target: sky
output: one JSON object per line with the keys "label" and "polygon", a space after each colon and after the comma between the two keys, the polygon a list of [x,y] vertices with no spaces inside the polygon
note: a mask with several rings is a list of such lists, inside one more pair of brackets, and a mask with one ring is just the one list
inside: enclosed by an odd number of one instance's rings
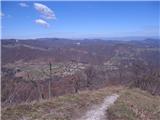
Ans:
{"label": "sky", "polygon": [[21,39],[32,38],[60,37],[61,38],[97,38],[116,37],[139,36],[148,36],[146,37],[158,36],[159,32],[159,26],[160,22],[159,18],[160,12],[160,2],[147,1],[139,2],[134,1],[130,2],[129,1],[121,2],[115,2],[108,1],[98,2],[78,2],[74,1],[70,2],[60,1],[52,1],[44,2],[37,1],[33,2],[33,1],[28,2],[22,1],[23,2],[17,1],[2,1],[1,4],[1,14],[0,12],[1,17],[2,25],[1,23],[2,38],[17,38]]}

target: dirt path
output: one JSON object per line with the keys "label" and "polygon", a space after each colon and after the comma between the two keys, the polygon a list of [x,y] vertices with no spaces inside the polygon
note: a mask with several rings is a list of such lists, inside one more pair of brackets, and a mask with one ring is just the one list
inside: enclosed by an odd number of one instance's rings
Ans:
{"label": "dirt path", "polygon": [[97,106],[92,107],[89,111],[88,110],[84,116],[82,116],[82,118],[76,120],[107,120],[106,111],[117,99],[119,96],[120,95],[114,94],[110,96],[108,96],[105,98],[103,103]]}

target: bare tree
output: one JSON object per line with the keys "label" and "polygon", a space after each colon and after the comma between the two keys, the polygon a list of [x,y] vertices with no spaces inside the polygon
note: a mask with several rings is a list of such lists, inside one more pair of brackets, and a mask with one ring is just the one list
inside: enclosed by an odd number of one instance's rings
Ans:
{"label": "bare tree", "polygon": [[124,69],[124,65],[121,61],[118,65],[118,69],[119,77],[119,81],[123,82],[123,76],[124,71],[123,67]]}
{"label": "bare tree", "polygon": [[134,82],[133,86],[140,88],[144,90],[146,90],[150,92],[154,95],[155,94],[160,94],[160,74],[159,74],[160,72],[156,69],[154,69],[152,65],[148,64],[145,65],[142,61],[135,61],[132,66],[133,75],[135,76],[134,78]]}
{"label": "bare tree", "polygon": [[42,74],[47,77],[48,85],[48,98],[50,99],[52,96],[51,86],[53,78],[54,79],[58,79],[56,77],[58,76],[53,75],[53,72],[51,60],[48,62],[47,68],[49,69],[45,70],[47,69],[41,69]]}
{"label": "bare tree", "polygon": [[85,71],[86,77],[87,75],[86,83],[86,87],[89,89],[91,87],[92,83],[91,82],[93,79],[96,73],[95,72],[93,66],[89,66]]}
{"label": "bare tree", "polygon": [[140,61],[135,61],[132,65],[132,71],[134,76],[133,81],[134,79],[134,83],[133,83],[135,87],[139,87],[140,83],[140,81],[142,77],[143,66]]}
{"label": "bare tree", "polygon": [[79,89],[79,78],[80,77],[76,76],[74,78],[74,89],[75,93],[78,93]]}
{"label": "bare tree", "polygon": [[28,72],[27,73],[27,79],[33,83],[33,84],[37,89],[39,96],[39,100],[43,99],[41,90],[37,80],[34,80],[34,78],[32,74]]}
{"label": "bare tree", "polygon": [[82,74],[79,70],[78,72],[74,74],[73,81],[74,86],[73,84],[74,88],[75,93],[79,93],[78,92],[80,88],[80,83],[82,79]]}
{"label": "bare tree", "polygon": [[48,87],[48,92],[49,100],[51,97],[51,86],[52,74],[52,64],[53,63],[49,62],[49,74]]}

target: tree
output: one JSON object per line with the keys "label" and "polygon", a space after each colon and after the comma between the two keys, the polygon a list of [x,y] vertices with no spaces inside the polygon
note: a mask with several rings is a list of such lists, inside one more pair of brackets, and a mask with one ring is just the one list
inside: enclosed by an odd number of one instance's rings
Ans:
{"label": "tree", "polygon": [[27,72],[27,79],[33,83],[33,84],[37,89],[39,96],[39,100],[43,99],[43,97],[41,96],[43,96],[39,85],[37,80],[34,80],[34,78],[32,74],[32,73]]}
{"label": "tree", "polygon": [[74,92],[77,93],[78,93],[80,87],[79,84],[79,80],[80,82],[79,76],[75,75],[74,74],[73,80]]}
{"label": "tree", "polygon": [[123,77],[124,69],[124,63],[123,65],[122,60],[118,65],[118,69],[119,77],[119,82],[120,80],[122,84],[123,81]]}
{"label": "tree", "polygon": [[156,70],[152,65],[148,63],[149,64],[144,64],[143,61],[138,61],[138,60],[134,62],[132,66],[132,70],[134,74],[135,78],[134,76],[134,82],[133,86],[137,87],[141,89],[146,90],[150,92],[154,95],[155,94],[160,94],[160,74],[159,69],[158,71],[156,67]]}
{"label": "tree", "polygon": [[47,66],[48,69],[47,70],[45,69],[41,69],[42,74],[44,74],[44,76],[47,76],[48,86],[48,98],[50,99],[52,97],[51,90],[51,85],[53,77],[52,71],[53,73],[52,68],[52,64],[51,60],[49,60]]}
{"label": "tree", "polygon": [[132,65],[132,71],[134,76],[133,81],[134,81],[134,85],[135,87],[139,87],[140,86],[140,82],[142,79],[143,77],[144,79],[144,75],[146,67],[145,66],[143,62],[139,60],[137,60],[133,62]]}
{"label": "tree", "polygon": [[49,100],[51,97],[51,87],[52,75],[52,65],[50,61],[49,63],[49,74],[48,87],[48,92]]}
{"label": "tree", "polygon": [[86,68],[85,73],[87,77],[86,82],[86,87],[89,89],[91,87],[92,83],[90,82],[94,79],[96,72],[95,74],[94,67],[92,66],[88,66],[90,67]]}

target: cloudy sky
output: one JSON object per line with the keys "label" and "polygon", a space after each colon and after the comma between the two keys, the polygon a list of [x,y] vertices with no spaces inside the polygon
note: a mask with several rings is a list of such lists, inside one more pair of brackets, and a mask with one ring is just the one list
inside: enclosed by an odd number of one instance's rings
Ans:
{"label": "cloudy sky", "polygon": [[137,36],[158,36],[158,28],[159,23],[158,19],[159,13],[158,6],[159,8],[160,2],[154,2],[55,2],[40,2],[1,2],[2,8],[0,15],[2,22],[2,38],[29,38],[52,37],[58,37],[77,38],[100,37],[116,37]]}

